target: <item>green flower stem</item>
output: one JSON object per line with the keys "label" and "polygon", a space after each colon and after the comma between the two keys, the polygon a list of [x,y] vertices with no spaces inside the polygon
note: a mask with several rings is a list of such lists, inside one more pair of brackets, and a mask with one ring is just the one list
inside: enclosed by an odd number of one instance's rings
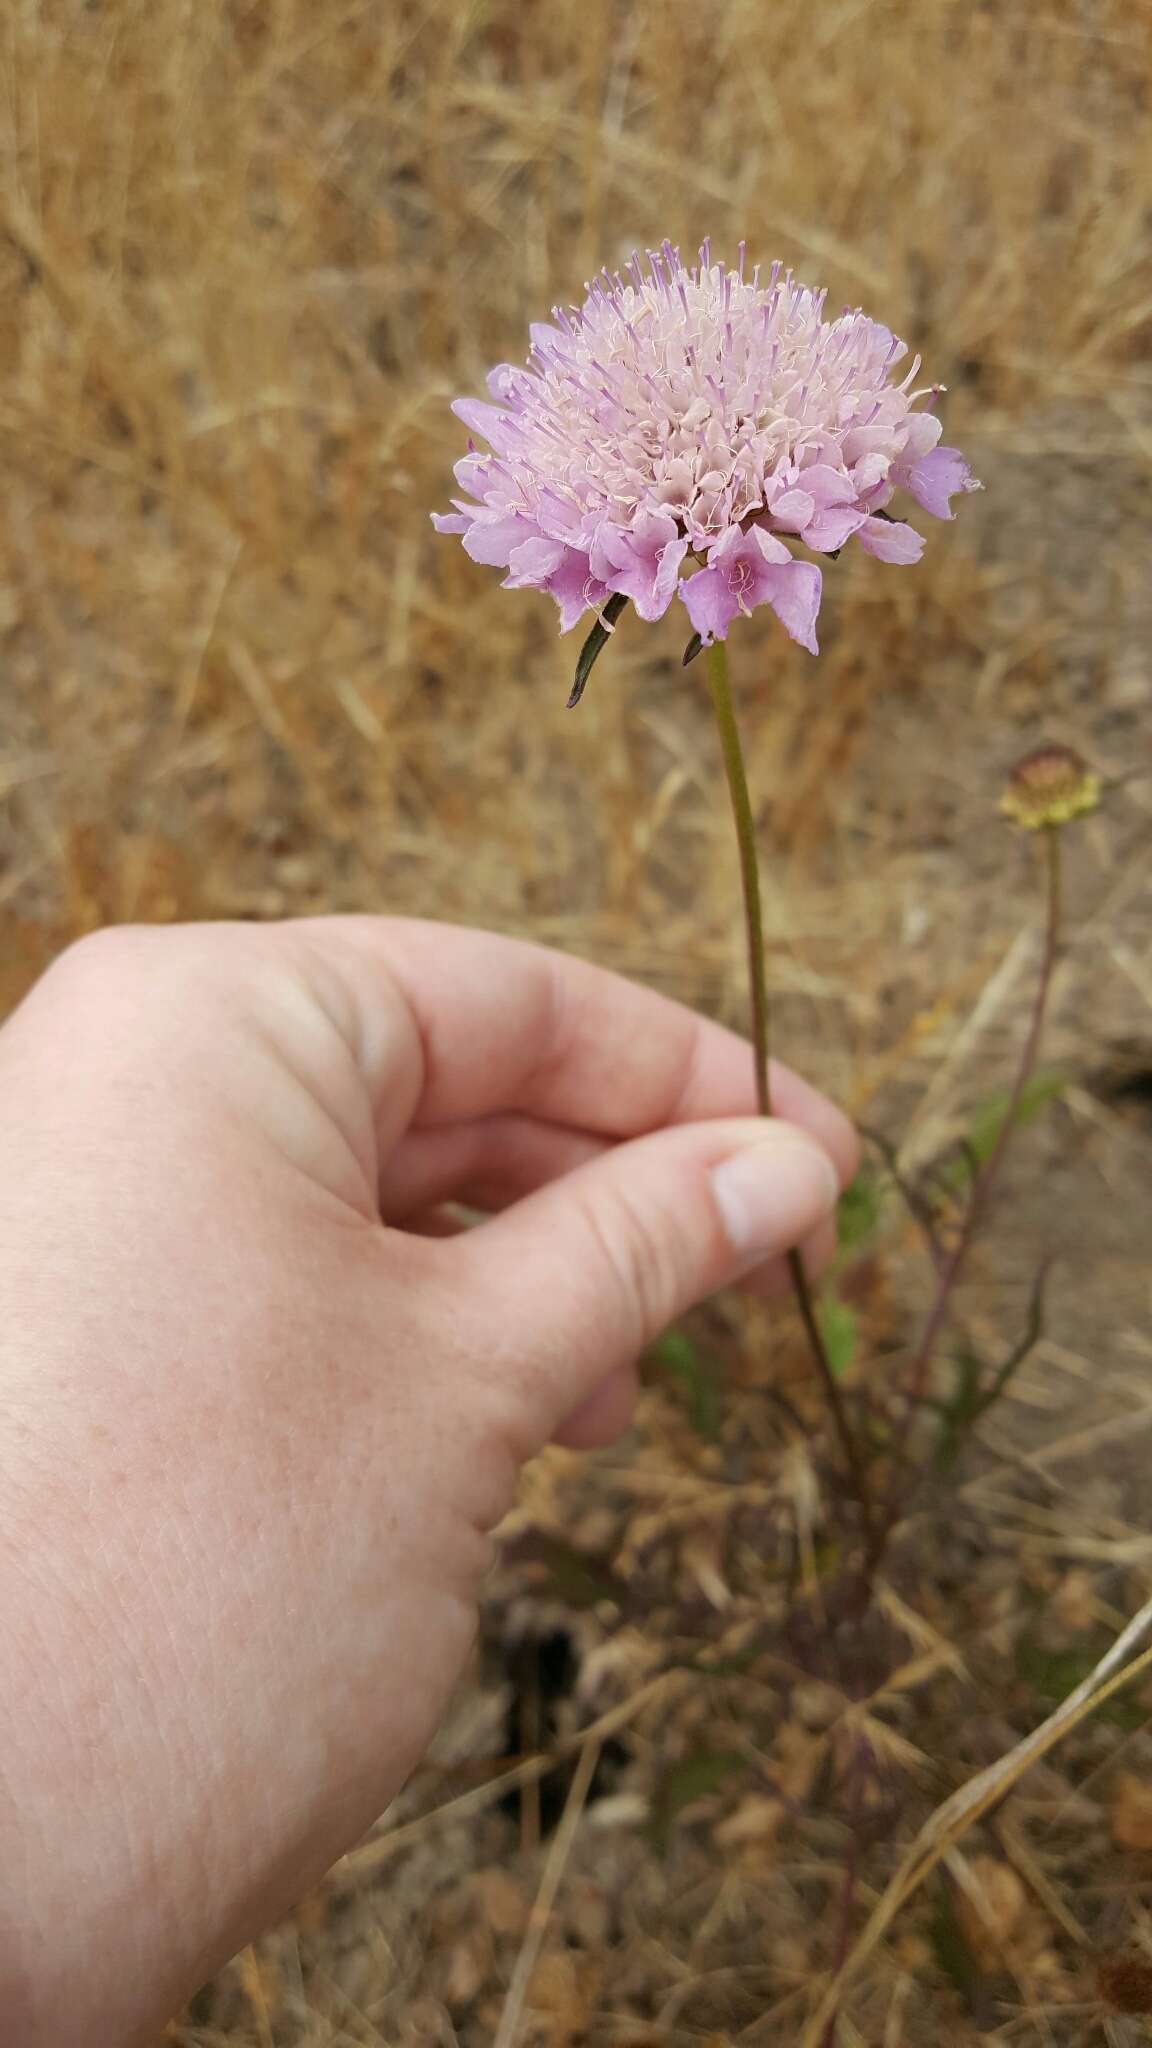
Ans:
{"label": "green flower stem", "polygon": [[708,682],[719,733],[738,844],[745,919],[758,1109],[765,1115],[772,1115],[770,1067],[770,1023],[764,951],[762,906],[755,829],[741,743],[729,682],[725,643],[715,640],[707,650]]}
{"label": "green flower stem", "polygon": [[[757,1102],[761,1114],[772,1115],[770,1064],[770,1018],[765,966],[761,894],[754,822],[740,737],[729,682],[725,644],[715,640],[707,650],[708,683],[720,739],[739,852],[747,944]],[[822,1389],[838,1438],[852,1488],[867,1527],[871,1520],[871,1505],[866,1474],[826,1349],[800,1252],[791,1251],[787,1263],[796,1302]]]}

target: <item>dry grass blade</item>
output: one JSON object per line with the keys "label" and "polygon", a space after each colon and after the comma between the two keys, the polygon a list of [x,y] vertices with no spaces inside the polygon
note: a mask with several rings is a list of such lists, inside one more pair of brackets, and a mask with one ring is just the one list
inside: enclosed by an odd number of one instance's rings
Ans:
{"label": "dry grass blade", "polygon": [[526,1935],[518,1956],[492,2048],[514,2048],[527,1993],[547,1932],[553,1907],[600,1755],[600,1743],[586,1740],[529,1919]]}
{"label": "dry grass blade", "polygon": [[528,1758],[422,1816],[385,1833],[342,1858],[328,1878],[342,1884],[373,1873],[434,1826],[470,1818],[516,1788],[543,1777],[566,1758],[590,1743],[601,1745],[673,1687],[691,1682],[691,1674],[681,1671],[663,1672],[569,1740],[548,1753]]}
{"label": "dry grass blade", "polygon": [[974,1048],[1016,997],[1017,987],[1027,974],[1036,943],[1030,930],[1021,930],[1014,939],[984,987],[978,1000],[957,1032],[947,1054],[934,1071],[898,1155],[898,1162],[905,1176],[933,1157],[940,1146],[954,1135],[955,1108],[950,1096]]}
{"label": "dry grass blade", "polygon": [[239,1961],[240,1977],[254,2017],[258,2048],[275,2048],[268,2001],[263,1980],[259,1959],[250,1945],[243,1951]]}
{"label": "dry grass blade", "polygon": [[955,1843],[1043,1756],[1110,1696],[1152,1665],[1152,1646],[1126,1663],[1132,1651],[1152,1626],[1152,1603],[1149,1599],[1089,1675],[1040,1726],[985,1771],[979,1773],[941,1805],[918,1834],[845,1961],[831,1981],[801,2039],[800,2048],[820,2048],[848,1983],[873,1953],[898,1912]]}
{"label": "dry grass blade", "polygon": [[1008,1860],[1051,1918],[1077,1946],[1082,1948],[1089,1945],[1089,1937],[1052,1882],[1041,1868],[1019,1829],[1005,1816],[996,1823],[996,1833]]}

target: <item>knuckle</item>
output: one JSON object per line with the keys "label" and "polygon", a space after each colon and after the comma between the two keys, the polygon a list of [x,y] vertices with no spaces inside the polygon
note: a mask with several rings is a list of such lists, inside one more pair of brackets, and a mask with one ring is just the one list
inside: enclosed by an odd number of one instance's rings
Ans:
{"label": "knuckle", "polygon": [[109,986],[120,986],[127,978],[135,978],[144,968],[144,959],[154,935],[147,927],[128,925],[101,927],[76,939],[59,955],[44,977],[44,984],[54,992],[65,991],[71,995],[92,995]]}
{"label": "knuckle", "polygon": [[201,992],[235,976],[243,961],[261,961],[270,950],[263,932],[246,927],[212,922],[170,925],[124,924],[104,926],[82,936],[67,947],[46,974],[45,982],[81,995],[129,991],[137,1001],[145,994],[150,1001],[173,997],[185,1000],[191,988]]}
{"label": "knuckle", "polygon": [[121,925],[101,928],[74,941],[48,969],[32,999],[69,1018],[77,1032],[96,1032],[137,1047],[178,1020],[186,1038],[197,1020],[207,1014],[206,996],[214,989],[213,953],[196,934],[207,928]]}

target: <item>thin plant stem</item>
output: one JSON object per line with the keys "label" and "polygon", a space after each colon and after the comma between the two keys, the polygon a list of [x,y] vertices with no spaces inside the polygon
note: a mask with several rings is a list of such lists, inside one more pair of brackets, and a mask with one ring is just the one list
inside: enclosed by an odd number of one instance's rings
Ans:
{"label": "thin plant stem", "polygon": [[[836,1910],[837,1926],[831,1968],[832,1978],[838,1978],[849,1954],[852,1919],[858,1881],[861,1845],[860,1826],[863,1815],[864,1776],[871,1757],[870,1745],[858,1737],[853,1746],[848,1772],[848,1816],[849,1838]],[[835,2048],[837,2031],[837,2012],[829,2015],[820,2048]]]}
{"label": "thin plant stem", "polygon": [[[708,685],[718,728],[738,847],[746,935],[757,1104],[762,1115],[773,1114],[770,1066],[770,1013],[766,978],[761,891],[755,827],[740,736],[729,681],[725,644],[715,640],[707,650]],[[789,1252],[787,1264],[794,1295],[818,1377],[840,1445],[850,1482],[866,1526],[871,1522],[871,1503],[864,1467],[827,1352],[800,1252]]]}
{"label": "thin plant stem", "polygon": [[966,1266],[972,1246],[996,1185],[1016,1125],[1025,1089],[1034,1070],[1040,1046],[1052,979],[1059,952],[1063,905],[1061,828],[1050,825],[1043,828],[1045,895],[1045,922],[1041,961],[1025,1039],[1005,1110],[989,1156],[972,1180],[967,1205],[956,1243],[939,1268],[936,1287],[909,1370],[905,1411],[894,1446],[896,1501],[890,1505],[877,1532],[872,1563],[876,1565],[899,1514],[903,1456],[915,1414],[924,1401],[933,1358],[949,1312],[953,1294]]}

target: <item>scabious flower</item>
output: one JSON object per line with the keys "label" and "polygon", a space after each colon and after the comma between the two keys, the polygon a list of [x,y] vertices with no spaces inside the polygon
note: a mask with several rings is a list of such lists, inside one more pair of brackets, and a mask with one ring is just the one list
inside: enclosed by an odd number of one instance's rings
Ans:
{"label": "scabious flower", "polygon": [[887,328],[856,310],[825,320],[824,297],[774,266],[762,282],[759,267],[746,276],[743,245],[734,270],[713,261],[707,241],[690,269],[667,241],[660,251],[592,281],[582,308],[554,309],[551,323],[534,323],[526,368],[501,364],[487,378],[491,402],[460,398],[452,408],[488,449],[473,444],[454,470],[462,492],[451,514],[433,516],[439,531],[458,533],[473,560],[505,568],[505,586],[545,589],[558,604],[563,632],[616,595],[651,622],[680,597],[702,642],[725,638],[732,620],[767,602],[793,638],[815,653],[822,570],[794,548],[834,556],[851,538],[883,562],[912,563],[924,548],[921,533],[885,510],[899,488],[933,517],[950,518],[953,495],[978,487],[960,451],[940,446],[941,423],[931,409],[939,387],[914,390],[919,357],[898,383],[893,376],[907,349]]}

